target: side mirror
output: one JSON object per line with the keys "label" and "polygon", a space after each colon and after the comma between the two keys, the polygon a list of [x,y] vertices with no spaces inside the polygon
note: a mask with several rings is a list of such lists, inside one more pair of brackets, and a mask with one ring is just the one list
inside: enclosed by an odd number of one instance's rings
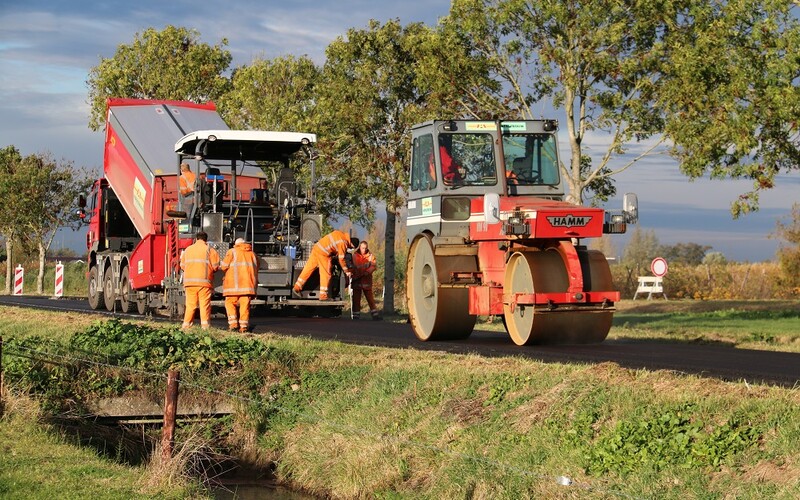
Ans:
{"label": "side mirror", "polygon": [[500,222],[500,215],[499,206],[500,202],[498,193],[486,193],[483,199],[484,217],[486,224],[495,224]]}
{"label": "side mirror", "polygon": [[625,193],[623,200],[623,212],[627,223],[632,224],[636,224],[638,221],[638,199],[635,193]]}
{"label": "side mirror", "polygon": [[84,195],[79,195],[78,197],[77,204],[81,209],[85,208],[87,204],[86,197],[85,199]]}

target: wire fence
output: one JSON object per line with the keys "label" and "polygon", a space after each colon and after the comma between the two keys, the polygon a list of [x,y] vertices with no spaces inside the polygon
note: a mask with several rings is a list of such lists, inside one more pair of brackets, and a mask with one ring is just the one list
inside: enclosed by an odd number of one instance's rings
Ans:
{"label": "wire fence", "polygon": [[[537,472],[504,462],[455,450],[450,447],[419,442],[409,438],[393,436],[321,417],[317,415],[287,407],[273,401],[266,402],[262,399],[255,398],[217,389],[188,380],[180,380],[180,386],[197,390],[212,395],[223,397],[236,402],[248,404],[258,408],[268,405],[270,409],[296,418],[307,423],[324,425],[343,436],[358,436],[399,446],[424,450],[437,454],[477,464],[504,474],[522,476],[588,492],[601,493],[620,498],[638,498],[613,489],[600,487],[578,481],[565,474]],[[2,356],[15,356],[45,363],[65,365],[79,363],[130,373],[166,383],[169,375],[105,362],[85,356],[68,355],[45,351],[26,346],[16,346],[16,348],[3,347],[3,340],[0,336],[0,384],[2,384]]]}

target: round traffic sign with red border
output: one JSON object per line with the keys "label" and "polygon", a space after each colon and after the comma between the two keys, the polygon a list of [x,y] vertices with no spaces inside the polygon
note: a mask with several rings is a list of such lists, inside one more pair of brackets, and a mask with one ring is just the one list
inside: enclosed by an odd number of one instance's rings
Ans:
{"label": "round traffic sign with red border", "polygon": [[661,257],[656,257],[651,263],[651,271],[654,276],[659,277],[664,276],[667,272],[668,268],[667,261]]}

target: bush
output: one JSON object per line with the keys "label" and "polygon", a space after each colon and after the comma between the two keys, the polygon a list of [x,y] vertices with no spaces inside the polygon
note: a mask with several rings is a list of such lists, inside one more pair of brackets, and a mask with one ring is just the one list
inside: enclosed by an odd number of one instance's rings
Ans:
{"label": "bush", "polygon": [[[781,272],[780,267],[775,262],[742,263],[718,262],[714,264],[688,265],[676,263],[670,265],[668,273],[664,278],[664,290],[669,298],[684,298],[702,300],[736,299],[743,300],[762,300],[794,298],[798,294],[790,288],[780,286]],[[623,298],[632,298],[638,285],[637,277],[630,268],[623,265],[615,265],[611,267],[615,285],[621,292]]]}

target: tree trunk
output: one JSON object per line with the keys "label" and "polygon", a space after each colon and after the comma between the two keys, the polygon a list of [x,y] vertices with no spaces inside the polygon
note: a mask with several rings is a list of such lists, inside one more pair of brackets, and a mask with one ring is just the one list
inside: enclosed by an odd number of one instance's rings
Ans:
{"label": "tree trunk", "polygon": [[386,209],[385,243],[384,254],[384,294],[383,311],[385,315],[394,314],[395,310],[394,305],[395,263],[395,248],[396,226],[396,213],[394,208],[390,208],[388,203]]}
{"label": "tree trunk", "polygon": [[47,249],[44,244],[40,242],[38,245],[39,255],[39,265],[37,279],[37,294],[42,296],[43,292],[43,287],[45,270],[46,260],[46,255]]}
{"label": "tree trunk", "polygon": [[12,249],[13,251],[13,245],[12,236],[8,235],[5,240],[6,246],[6,254],[7,258],[6,263],[6,278],[4,294],[10,295],[12,290],[13,276],[14,271]]}

